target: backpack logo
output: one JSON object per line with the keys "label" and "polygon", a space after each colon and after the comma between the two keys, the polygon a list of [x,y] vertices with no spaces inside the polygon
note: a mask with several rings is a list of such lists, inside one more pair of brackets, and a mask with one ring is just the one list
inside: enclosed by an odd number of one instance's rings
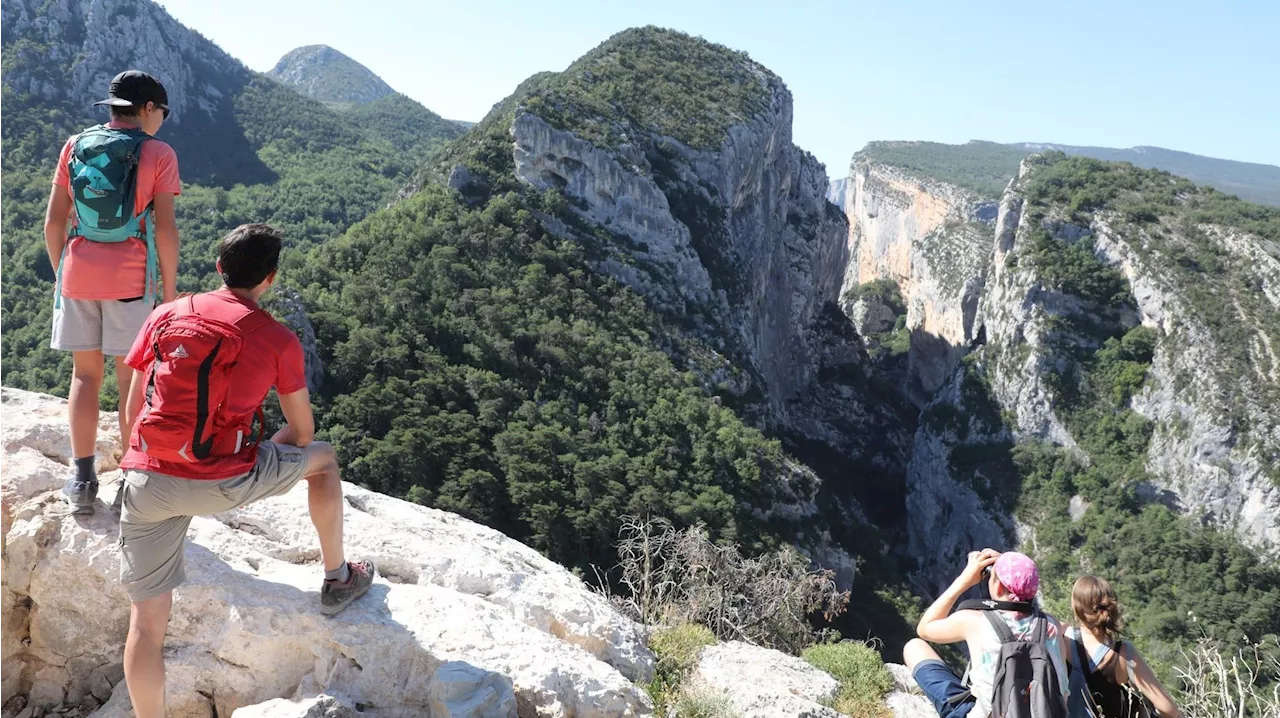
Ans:
{"label": "backpack logo", "polygon": [[181,359],[188,358],[189,354],[183,345],[179,344],[173,351],[171,354],[171,358],[176,359]]}

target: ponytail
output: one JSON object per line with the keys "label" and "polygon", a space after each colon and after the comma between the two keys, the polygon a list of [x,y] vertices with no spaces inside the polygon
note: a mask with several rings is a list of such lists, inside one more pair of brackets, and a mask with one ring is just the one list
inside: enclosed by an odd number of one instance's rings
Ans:
{"label": "ponytail", "polygon": [[1077,622],[1095,634],[1105,635],[1109,643],[1117,640],[1124,626],[1122,612],[1115,591],[1106,580],[1095,576],[1084,576],[1076,581],[1072,593],[1072,606]]}

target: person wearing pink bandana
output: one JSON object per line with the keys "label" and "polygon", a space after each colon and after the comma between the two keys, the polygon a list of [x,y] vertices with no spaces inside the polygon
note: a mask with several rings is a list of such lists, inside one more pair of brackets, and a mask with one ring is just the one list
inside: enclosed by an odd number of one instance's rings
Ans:
{"label": "person wearing pink bandana", "polygon": [[[930,700],[942,718],[985,718],[992,714],[996,675],[1003,642],[995,626],[996,620],[1002,622],[1015,641],[1042,641],[1058,679],[1058,687],[1065,705],[1067,693],[1066,646],[1060,621],[1035,607],[1039,578],[1037,566],[1029,556],[1015,552],[998,552],[990,548],[970,553],[965,567],[948,588],[923,614],[917,626],[917,637],[904,646],[904,661],[923,692]],[[948,644],[966,642],[970,661],[967,686],[958,673],[944,663],[930,643]],[[975,587],[985,587],[986,600],[968,601],[952,612],[961,595]]]}

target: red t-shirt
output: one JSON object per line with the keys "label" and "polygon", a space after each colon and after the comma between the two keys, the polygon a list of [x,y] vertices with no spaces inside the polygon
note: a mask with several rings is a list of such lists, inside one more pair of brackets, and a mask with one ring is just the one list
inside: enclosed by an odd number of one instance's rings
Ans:
{"label": "red t-shirt", "polygon": [[[249,416],[260,406],[273,385],[282,396],[306,389],[304,354],[300,342],[291,330],[273,319],[266,325],[244,336],[240,355],[232,371],[227,402],[232,416]],[[237,456],[214,457],[195,463],[173,463],[152,458],[141,450],[136,424],[128,449],[119,465],[123,468],[149,471],[183,478],[214,480],[234,477],[248,472],[255,464],[257,454],[251,451],[248,458]],[[193,299],[195,311],[201,315],[233,324],[258,307],[255,303],[225,288],[198,295]],[[128,366],[145,374],[150,372],[153,356],[153,333],[158,325],[174,313],[176,302],[159,306],[149,316],[125,360]]]}
{"label": "red t-shirt", "polygon": [[[73,237],[64,249],[62,260],[61,295],[68,298],[98,300],[123,299],[143,296],[145,292],[146,246],[142,240],[135,238],[117,244],[93,242],[81,237]],[[181,194],[181,188],[176,153],[167,143],[151,138],[143,144],[139,160],[134,211],[135,215],[146,209],[157,193]],[[71,137],[61,151],[52,184],[71,192],[68,166],[75,137]],[[133,125],[112,121],[107,125],[116,129]],[[71,224],[75,223],[74,206],[69,216]]]}

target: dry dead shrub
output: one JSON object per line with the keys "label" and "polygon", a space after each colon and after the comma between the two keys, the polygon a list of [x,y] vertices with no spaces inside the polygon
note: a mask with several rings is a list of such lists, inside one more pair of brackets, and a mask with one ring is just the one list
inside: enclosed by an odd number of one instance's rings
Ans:
{"label": "dry dead shrub", "polygon": [[819,638],[810,619],[818,613],[829,620],[847,607],[849,594],[838,590],[831,571],[813,569],[809,560],[789,546],[757,557],[744,557],[735,545],[716,545],[697,527],[677,531],[667,520],[624,516],[618,544],[619,560],[616,571],[622,592],[609,591],[599,571],[602,585],[628,614],[646,626],[697,624],[709,628],[719,640],[739,640],[796,654]]}

